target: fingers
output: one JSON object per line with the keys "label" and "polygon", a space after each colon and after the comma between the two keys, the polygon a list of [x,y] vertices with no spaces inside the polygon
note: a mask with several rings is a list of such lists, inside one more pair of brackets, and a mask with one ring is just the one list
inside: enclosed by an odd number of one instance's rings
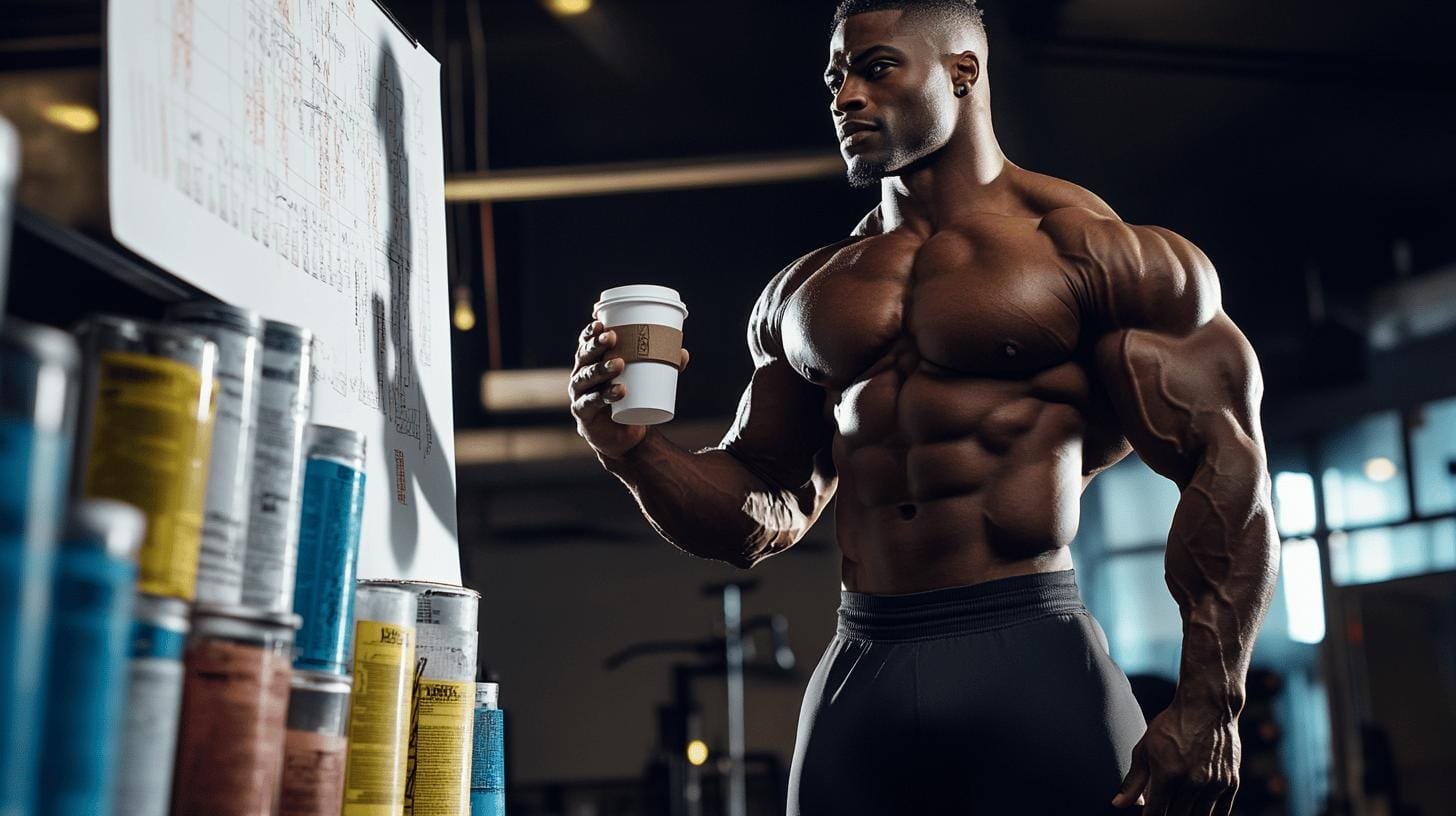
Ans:
{"label": "fingers", "polygon": [[[1140,795],[1146,790],[1150,777],[1150,773],[1143,747],[1140,743],[1133,751],[1131,767],[1120,789],[1112,801],[1113,806],[1119,808],[1128,808],[1139,802]],[[1152,812],[1145,810],[1145,815]]]}
{"label": "fingers", "polygon": [[572,412],[582,424],[588,424],[598,417],[601,413],[608,409],[611,403],[620,400],[625,394],[625,387],[618,385],[584,394],[573,401]]}
{"label": "fingers", "polygon": [[570,395],[573,400],[591,391],[596,390],[620,374],[623,368],[623,362],[621,358],[613,358],[598,363],[585,365],[577,369],[572,375],[569,386]]}
{"label": "fingers", "polygon": [[1236,783],[1235,785],[1226,791],[1215,803],[1211,811],[1214,816],[1231,816],[1233,809],[1233,804],[1237,793],[1238,787]]}
{"label": "fingers", "polygon": [[1142,816],[1170,816],[1175,812],[1171,807],[1170,797],[1166,788],[1158,784],[1157,780],[1151,780],[1145,793],[1145,803],[1141,812]]}
{"label": "fingers", "polygon": [[[588,364],[595,363],[603,357],[606,351],[615,348],[618,338],[616,331],[608,330],[598,321],[594,321],[585,327],[579,335],[575,359],[575,366],[578,370]],[[680,370],[685,370],[691,359],[691,353],[685,348],[681,350]]]}
{"label": "fingers", "polygon": [[1155,775],[1150,784],[1147,806],[1144,811],[1144,816],[1209,816],[1213,814],[1228,815],[1232,802],[1232,793],[1221,783],[1207,783],[1200,787],[1173,780],[1161,780]]}
{"label": "fingers", "polygon": [[586,364],[594,363],[601,359],[606,350],[614,348],[617,340],[616,332],[607,330],[598,322],[594,322],[581,332],[575,358],[575,367],[579,368]]}
{"label": "fingers", "polygon": [[1237,791],[1237,781],[1231,787],[1223,784],[1215,784],[1208,787],[1198,796],[1197,801],[1190,812],[1198,816],[1230,816],[1235,795]]}

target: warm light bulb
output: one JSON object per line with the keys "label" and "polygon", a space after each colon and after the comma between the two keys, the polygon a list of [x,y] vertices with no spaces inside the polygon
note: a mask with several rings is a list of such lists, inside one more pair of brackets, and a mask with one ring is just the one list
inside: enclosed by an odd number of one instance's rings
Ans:
{"label": "warm light bulb", "polygon": [[702,766],[707,762],[709,755],[709,749],[705,742],[701,740],[693,740],[688,743],[686,751],[687,758],[690,764],[694,766]]}
{"label": "warm light bulb", "polygon": [[1391,481],[1398,474],[1398,468],[1393,461],[1385,457],[1377,457],[1369,460],[1365,463],[1364,470],[1365,475],[1370,481],[1379,482]]}
{"label": "warm light bulb", "polygon": [[573,16],[582,14],[590,10],[593,4],[592,0],[544,0],[546,6],[551,13],[561,16]]}
{"label": "warm light bulb", "polygon": [[95,131],[99,128],[100,120],[98,112],[93,108],[87,105],[64,103],[55,103],[46,106],[42,112],[43,117],[49,122],[67,130],[79,133],[90,133]]}
{"label": "warm light bulb", "polygon": [[476,326],[476,317],[468,297],[461,297],[456,300],[453,310],[452,317],[453,324],[456,329],[463,332],[471,331]]}

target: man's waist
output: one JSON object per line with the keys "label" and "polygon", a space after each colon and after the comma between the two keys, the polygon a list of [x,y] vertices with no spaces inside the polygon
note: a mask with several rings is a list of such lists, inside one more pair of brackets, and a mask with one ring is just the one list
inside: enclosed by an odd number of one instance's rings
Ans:
{"label": "man's waist", "polygon": [[957,636],[1014,625],[1050,615],[1085,612],[1073,569],[1003,578],[976,584],[901,595],[873,595],[842,591],[838,630],[840,636],[859,640],[898,641]]}

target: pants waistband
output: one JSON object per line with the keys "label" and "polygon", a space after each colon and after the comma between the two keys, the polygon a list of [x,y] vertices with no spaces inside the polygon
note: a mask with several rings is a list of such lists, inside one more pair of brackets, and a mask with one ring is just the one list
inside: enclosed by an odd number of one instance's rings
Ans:
{"label": "pants waistband", "polygon": [[852,639],[876,641],[898,641],[960,636],[1021,623],[1050,615],[1085,611],[1073,570],[1068,570],[1000,579],[978,584],[903,595],[871,595],[842,591],[838,628],[838,635]]}

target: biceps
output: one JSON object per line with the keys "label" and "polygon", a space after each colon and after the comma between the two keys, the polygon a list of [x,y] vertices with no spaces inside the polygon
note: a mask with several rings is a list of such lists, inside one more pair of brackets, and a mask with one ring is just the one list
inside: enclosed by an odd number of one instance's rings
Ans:
{"label": "biceps", "polygon": [[1214,457],[1262,457],[1258,413],[1263,388],[1256,357],[1244,336],[1221,311],[1212,320],[1187,335],[1178,336],[1147,330],[1123,330],[1104,337],[1097,346],[1097,362],[1125,433],[1149,467],[1186,487],[1200,464]]}
{"label": "biceps", "polygon": [[773,487],[789,490],[797,490],[812,483],[826,483],[833,480],[831,458],[826,453],[832,440],[833,429],[825,414],[825,391],[804,380],[783,361],[775,360],[759,367],[741,398],[733,425],[721,445]]}

